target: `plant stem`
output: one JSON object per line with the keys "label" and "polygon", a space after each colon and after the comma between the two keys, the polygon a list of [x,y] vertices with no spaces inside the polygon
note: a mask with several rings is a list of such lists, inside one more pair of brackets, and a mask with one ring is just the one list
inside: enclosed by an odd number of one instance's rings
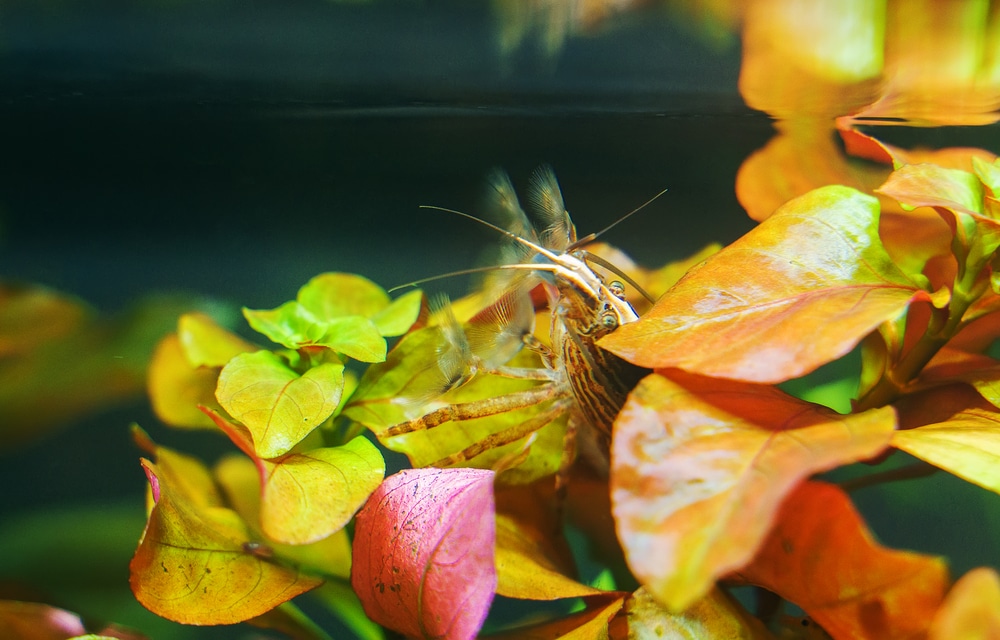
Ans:
{"label": "plant stem", "polygon": [[925,462],[917,462],[908,465],[844,481],[838,484],[844,491],[850,492],[884,483],[905,480],[916,479],[930,476],[937,472],[938,468]]}

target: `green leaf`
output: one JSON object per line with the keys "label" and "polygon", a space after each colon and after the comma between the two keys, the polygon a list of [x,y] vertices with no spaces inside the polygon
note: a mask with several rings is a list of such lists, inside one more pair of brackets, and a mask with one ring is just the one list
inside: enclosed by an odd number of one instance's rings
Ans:
{"label": "green leaf", "polygon": [[243,313],[251,327],[258,332],[266,336],[273,341],[290,349],[297,349],[302,346],[317,344],[325,332],[325,327],[323,323],[297,301],[289,301],[272,310],[253,310],[244,308]]}
{"label": "green leaf", "polygon": [[[256,538],[263,540],[265,536],[259,524],[261,517],[261,469],[249,458],[235,453],[222,458],[214,469],[215,478],[221,486],[230,505],[250,526]],[[308,573],[347,579],[350,573],[351,546],[346,529],[341,529],[332,535],[312,544],[290,545],[275,542],[266,544],[277,558]]]}
{"label": "green leaf", "polygon": [[995,197],[1000,195],[1000,159],[990,163],[978,157],[973,157],[972,162],[975,173],[979,179],[992,193]]}
{"label": "green leaf", "polygon": [[264,485],[260,516],[262,529],[268,537],[286,544],[305,544],[325,538],[344,527],[382,481],[385,469],[384,461],[378,449],[364,437],[356,437],[345,445],[338,447],[314,449],[284,456],[277,461],[262,461],[266,480]]}
{"label": "green leaf", "polygon": [[382,336],[389,337],[399,336],[406,332],[417,321],[423,302],[423,292],[419,290],[414,290],[398,298],[382,310],[371,316],[371,320],[375,324]]}
{"label": "green leaf", "polygon": [[216,396],[219,402],[228,413],[247,427],[253,437],[255,450],[261,458],[273,458],[286,453],[336,410],[344,387],[343,364],[326,363],[313,367],[301,375],[291,369],[276,355],[266,350],[234,357],[220,373]]}
{"label": "green leaf", "polygon": [[381,362],[385,360],[387,348],[385,340],[372,320],[361,316],[349,316],[331,320],[326,324],[325,331],[318,344],[329,348],[337,352],[359,361],[371,363]]}
{"label": "green leaf", "polygon": [[878,238],[879,209],[877,200],[847,187],[829,185],[790,201],[752,231],[692,270],[636,322],[625,324],[599,341],[599,345],[636,364],[650,368],[676,367],[704,375],[773,384],[798,377],[846,354],[873,329],[902,313],[913,300],[931,297],[894,264]]}
{"label": "green leaf", "polygon": [[382,288],[368,279],[356,274],[338,273],[331,272],[317,275],[299,290],[297,297],[298,302],[322,322],[341,317],[356,315],[370,318],[390,305],[390,298]]}
{"label": "green leaf", "polygon": [[244,309],[244,314],[252,328],[265,335],[273,341],[291,349],[314,346],[325,347],[352,358],[365,362],[379,362],[385,359],[386,347],[385,341],[375,324],[370,319],[359,315],[345,316],[322,320],[297,301],[290,301],[272,310],[256,310]]}

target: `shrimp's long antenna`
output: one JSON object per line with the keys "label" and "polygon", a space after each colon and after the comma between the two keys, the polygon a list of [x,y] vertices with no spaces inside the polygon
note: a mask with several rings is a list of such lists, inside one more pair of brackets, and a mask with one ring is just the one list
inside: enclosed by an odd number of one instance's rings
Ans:
{"label": "shrimp's long antenna", "polygon": [[668,191],[664,189],[651,198],[628,213],[622,216],[604,228],[579,239],[566,248],[567,253],[592,242],[605,233],[632,216],[653,202]]}
{"label": "shrimp's long antenna", "polygon": [[457,210],[431,205],[420,205],[419,208],[435,210],[447,213],[451,213],[474,221],[498,232],[533,250],[537,253],[553,261],[558,261],[558,256],[547,249],[520,236],[510,231],[470,214]]}
{"label": "shrimp's long antenna", "polygon": [[[558,272],[560,266],[538,263],[540,264],[505,264],[472,268],[455,271],[428,277],[395,286],[387,290],[388,294],[404,288],[419,285],[429,282],[448,278],[456,276],[473,274],[501,270],[544,271]],[[616,274],[621,275],[618,271],[612,269]],[[622,277],[629,280],[626,275]]]}

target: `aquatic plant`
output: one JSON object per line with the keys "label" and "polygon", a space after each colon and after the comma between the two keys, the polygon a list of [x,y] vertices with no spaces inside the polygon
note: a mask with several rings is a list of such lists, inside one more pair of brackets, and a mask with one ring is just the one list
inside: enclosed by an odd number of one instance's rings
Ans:
{"label": "aquatic plant", "polygon": [[[983,351],[1000,334],[1000,283],[995,272],[1000,235],[996,194],[1000,165],[972,158],[972,172],[929,164],[900,165],[878,190],[928,233],[879,234],[879,201],[853,188],[829,185],[791,200],[749,233],[688,269],[637,321],[624,324],[599,341],[602,347],[651,371],[633,390],[615,422],[608,479],[578,463],[563,497],[553,487],[566,424],[554,422],[527,438],[446,469],[422,466],[510,424],[503,417],[409,433],[400,448],[417,468],[383,478],[383,457],[357,424],[405,420],[408,403],[392,401],[431,370],[441,353],[439,325],[429,324],[419,291],[391,300],[379,287],[357,276],[324,273],[303,287],[295,300],[269,311],[244,311],[248,322],[281,348],[258,349],[199,315],[186,315],[153,359],[151,392],[162,417],[179,426],[220,428],[242,452],[209,467],[136,434],[152,459],[143,462],[151,487],[150,519],[132,564],[132,587],[142,603],[161,615],[190,624],[222,624],[258,618],[296,620],[302,615],[283,602],[320,585],[320,598],[365,636],[377,635],[373,622],[411,637],[475,637],[496,594],[526,600],[577,600],[577,608],[515,632],[492,628],[502,637],[616,637],[662,630],[685,637],[770,637],[768,611],[750,612],[729,594],[734,585],[753,585],[804,610],[809,620],[836,638],[953,637],[965,624],[999,625],[1000,583],[990,568],[973,571],[952,587],[943,558],[885,548],[875,543],[844,489],[940,469],[997,492],[998,364]],[[844,413],[790,395],[777,386],[844,357],[857,347],[861,353],[860,388]],[[563,527],[563,516],[582,532],[607,571],[597,583],[580,583]],[[440,404],[501,393],[526,382],[483,375],[435,400]],[[841,487],[816,475],[861,460],[867,470]],[[923,461],[882,472],[898,450]],[[358,386],[344,366],[348,362],[372,363]],[[387,352],[384,337],[404,336]],[[637,278],[653,281],[675,268]],[[524,407],[519,421],[541,409]]]}

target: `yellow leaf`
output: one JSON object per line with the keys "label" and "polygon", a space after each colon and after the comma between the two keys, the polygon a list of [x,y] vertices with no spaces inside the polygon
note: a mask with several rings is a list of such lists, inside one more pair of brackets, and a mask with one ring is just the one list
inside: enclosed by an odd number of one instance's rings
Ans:
{"label": "yellow leaf", "polygon": [[197,406],[202,405],[217,411],[222,410],[214,398],[218,375],[217,370],[192,366],[187,358],[177,334],[170,334],[160,341],[153,354],[147,378],[147,389],[150,400],[157,417],[165,423],[174,427],[214,428],[214,423]]}
{"label": "yellow leaf", "polygon": [[981,567],[972,570],[967,573],[953,585],[942,605],[935,615],[928,633],[928,640],[995,640],[1000,637],[1000,578],[993,568]]}
{"label": "yellow leaf", "polygon": [[220,374],[216,394],[218,401],[229,414],[244,424],[252,434],[256,453],[263,458],[274,458],[287,452],[334,412],[338,405],[344,387],[343,364],[325,363],[311,368],[301,375],[291,369],[276,355],[268,351],[258,351],[253,353],[239,355],[229,361]]}
{"label": "yellow leaf", "polygon": [[219,326],[210,316],[200,313],[183,314],[178,321],[178,335],[185,356],[192,367],[222,367],[232,358],[239,354],[256,350],[254,346],[241,338]]}
{"label": "yellow leaf", "polygon": [[200,506],[188,500],[171,486],[171,478],[162,474],[155,463],[142,461],[154,490],[156,502],[139,545],[130,564],[132,590],[139,602],[158,615],[185,624],[211,625],[237,623],[262,614],[295,596],[319,585],[322,581],[276,563],[255,553],[256,543],[250,537],[246,526],[236,513],[226,508]]}
{"label": "yellow leaf", "polygon": [[339,447],[321,448],[287,455],[275,461],[263,461],[266,479],[261,506],[261,525],[264,533],[274,540],[287,544],[305,544],[325,538],[344,527],[382,481],[385,469],[383,459],[377,448],[364,437],[357,437]]}
{"label": "yellow leaf", "polygon": [[715,589],[680,613],[672,614],[661,606],[643,587],[626,600],[626,608],[629,629],[628,640],[659,640],[663,638],[674,640],[730,639],[735,640],[773,640],[773,636],[760,621],[750,615],[719,590]]}

